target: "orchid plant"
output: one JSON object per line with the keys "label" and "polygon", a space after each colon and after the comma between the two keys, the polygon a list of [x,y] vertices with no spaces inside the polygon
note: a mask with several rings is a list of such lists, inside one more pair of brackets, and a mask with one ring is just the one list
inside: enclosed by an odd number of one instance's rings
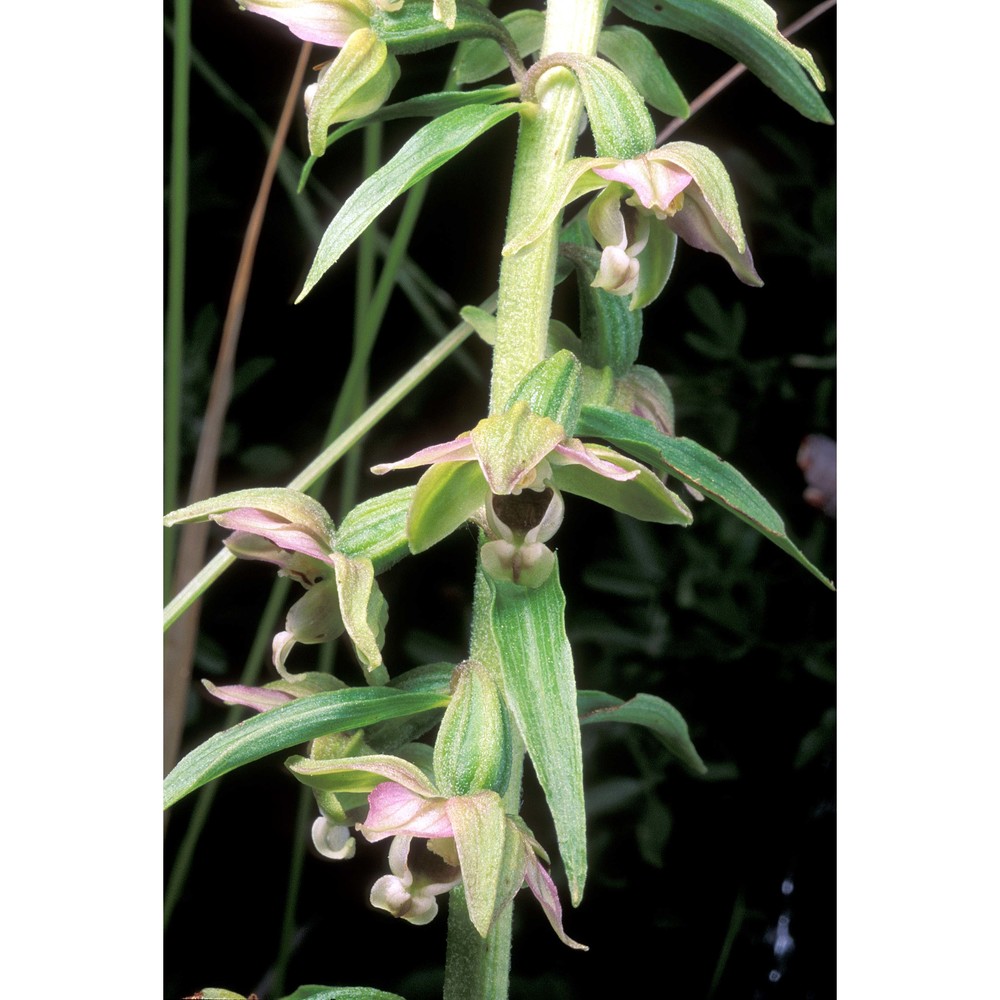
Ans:
{"label": "orchid plant", "polygon": [[[677,434],[672,393],[664,375],[639,362],[643,311],[665,293],[677,253],[704,251],[722,258],[740,283],[761,286],[731,179],[719,155],[698,142],[658,142],[651,110],[684,118],[690,107],[642,26],[667,27],[740,59],[779,97],[813,122],[829,123],[822,76],[811,55],[778,32],[776,14],[761,0],[560,0],[498,17],[478,0],[240,0],[241,8],[279,23],[321,53],[317,77],[302,93],[309,152],[301,184],[328,167],[328,149],[349,132],[381,121],[428,118],[393,156],[369,172],[328,223],[298,297],[304,299],[393,203],[505,121],[517,118],[518,138],[496,299],[465,308],[440,357],[474,333],[493,350],[488,413],[449,415],[449,440],[424,437],[417,452],[369,469],[397,481],[336,519],[309,491],[343,453],[342,435],[290,484],[235,490],[180,506],[163,519],[167,527],[206,521],[225,530],[224,549],[167,607],[171,627],[234,559],[264,562],[299,591],[269,645],[276,680],[205,686],[216,700],[254,713],[192,749],[165,778],[167,808],[244,764],[307,745],[284,764],[312,797],[311,842],[320,857],[348,865],[364,845],[388,843],[384,873],[370,885],[369,904],[415,926],[432,923],[448,898],[445,1000],[508,996],[514,907],[534,898],[553,931],[551,948],[588,949],[568,935],[562,899],[581,906],[589,869],[582,724],[621,723],[647,731],[694,776],[707,770],[679,711],[659,696],[578,690],[558,557],[569,496],[669,530],[694,524],[698,503],[712,501],[779,547],[823,585],[831,583],[791,539],[779,514],[742,474],[706,447]],[[466,654],[454,662],[400,664],[385,654],[391,612],[379,578],[461,531],[475,539],[466,557],[473,592]],[[455,47],[447,89],[391,103],[411,55]],[[537,777],[555,836],[550,844],[524,820],[522,776],[527,757]],[[358,669],[307,670],[302,645],[330,646],[343,636]],[[395,998],[377,987],[307,987],[293,998]],[[562,320],[553,314],[554,288],[573,277],[579,313]],[[348,431],[356,441],[391,404],[365,412]],[[197,997],[239,997],[227,989],[206,986]],[[503,72],[504,84],[473,86]],[[566,217],[587,196],[586,210]]]}

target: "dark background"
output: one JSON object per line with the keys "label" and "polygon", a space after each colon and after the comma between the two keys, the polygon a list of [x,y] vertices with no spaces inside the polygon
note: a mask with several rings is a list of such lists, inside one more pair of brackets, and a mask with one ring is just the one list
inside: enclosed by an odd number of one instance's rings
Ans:
{"label": "dark background", "polygon": [[[583,905],[565,913],[566,932],[592,949],[584,955],[561,946],[527,892],[516,904],[512,997],[653,996],[816,999],[835,995],[834,597],[787,556],[710,503],[696,506],[694,527],[683,530],[632,524],[572,496],[556,539],[579,684],[627,697],[641,690],[661,695],[682,711],[710,774],[692,778],[641,733],[618,726],[584,730],[592,868]],[[811,559],[835,576],[835,523],[804,503],[795,450],[808,432],[835,434],[834,355],[835,129],[805,121],[747,73],[674,136],[711,145],[730,169],[763,289],[742,287],[720,259],[681,247],[671,284],[646,314],[640,362],[661,370],[676,394],[678,430],[731,460],[770,500]],[[354,255],[350,252],[301,306],[291,306],[314,250],[277,186],[264,225],[242,331],[240,393],[231,408],[217,490],[284,483],[317,453],[350,351]],[[266,978],[277,954],[298,788],[274,758],[225,777],[165,939],[165,997],[173,999],[213,984],[272,998]],[[196,72],[192,72],[191,203],[187,281],[186,474],[190,467],[222,317],[267,151],[253,127]],[[355,860],[337,864],[308,856],[297,914],[301,934],[284,984],[372,985],[416,999],[439,996],[446,918],[417,929],[368,907],[367,888],[385,869],[385,847],[360,843]],[[461,305],[478,302],[495,289],[516,127],[505,122],[436,174],[409,255]],[[474,546],[471,533],[458,533],[427,554],[405,560],[381,579],[391,615],[385,655],[393,673],[432,659],[464,657]],[[230,0],[202,0],[194,5],[193,44],[216,73],[271,126],[277,122],[299,46],[281,25],[242,12]],[[449,360],[364,440],[363,468],[459,433],[486,413],[489,350],[471,340],[458,360]],[[234,566],[206,599],[196,676],[231,683],[238,675],[273,576],[261,565]],[[433,339],[397,291],[375,351],[371,395],[385,389],[432,345]],[[732,64],[728,57],[679,34],[647,29],[690,101]],[[360,178],[360,133],[344,140],[317,166],[316,179],[343,199]],[[442,87],[449,49],[405,58],[393,101]],[[836,117],[835,9],[794,37],[813,52],[828,79],[827,104]],[[185,751],[218,729],[224,712],[193,691]],[[555,842],[539,791],[527,778],[524,817],[554,856]],[[192,811],[188,801],[173,809],[165,841],[168,867]],[[400,472],[391,484],[363,474],[360,499],[415,480]],[[569,281],[557,296],[557,316],[572,324],[575,293]],[[387,154],[406,141],[415,122],[386,126]],[[811,5],[778,3],[779,24],[790,23]],[[298,116],[288,145],[299,155],[305,147],[303,115]],[[346,655],[337,666],[349,683],[357,679]],[[337,483],[325,501],[337,510]],[[392,211],[379,224],[392,233]]]}

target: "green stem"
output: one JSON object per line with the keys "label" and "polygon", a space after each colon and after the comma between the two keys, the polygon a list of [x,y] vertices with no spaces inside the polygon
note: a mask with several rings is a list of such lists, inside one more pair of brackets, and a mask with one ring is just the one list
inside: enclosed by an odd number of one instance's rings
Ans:
{"label": "green stem", "polygon": [[[519,379],[545,356],[561,220],[558,216],[532,246],[503,259],[501,266],[490,404],[491,413],[501,411]],[[507,223],[507,239],[538,216],[557,171],[571,158],[575,146],[583,98],[570,71],[557,67],[544,74],[535,89],[539,97],[536,114],[522,114]],[[594,55],[604,12],[604,0],[549,0],[541,57],[556,52]]]}
{"label": "green stem", "polygon": [[[498,296],[497,333],[493,356],[490,410],[492,414],[502,409],[519,379],[545,357],[561,220],[557,217],[543,236],[529,248],[502,260]],[[542,75],[537,87],[538,102],[536,114],[522,114],[507,223],[508,237],[537,216],[557,170],[573,156],[583,101],[574,77],[566,69],[556,68]],[[458,888],[450,894],[444,1000],[504,1000],[508,995],[513,904],[498,915],[484,940],[469,921],[463,892]],[[595,54],[606,0],[548,0],[542,56],[555,52]],[[497,662],[485,588],[477,584],[473,607],[471,655],[486,662]],[[523,748],[519,748],[504,803],[509,812],[518,813],[520,805]]]}

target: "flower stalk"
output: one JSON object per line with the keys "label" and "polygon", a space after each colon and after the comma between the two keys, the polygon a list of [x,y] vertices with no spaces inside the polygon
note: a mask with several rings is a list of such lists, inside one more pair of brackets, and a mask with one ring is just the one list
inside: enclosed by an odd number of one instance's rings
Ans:
{"label": "flower stalk", "polygon": [[[561,217],[557,216],[539,239],[521,253],[505,257],[501,265],[491,386],[490,415],[502,412],[519,381],[544,358],[550,318]],[[573,156],[583,102],[576,80],[568,70],[557,67],[542,76],[536,84],[537,110],[521,116],[507,224],[508,239],[536,217],[560,168]],[[508,994],[513,903],[499,914],[485,939],[471,925],[461,888],[450,892],[444,1000],[503,1000]],[[594,55],[605,11],[605,0],[549,0],[541,58],[556,51]],[[490,622],[489,592],[479,579],[474,596],[471,656],[484,662],[498,662]],[[516,812],[520,802],[523,747],[515,745],[513,768],[504,798],[511,812]]]}

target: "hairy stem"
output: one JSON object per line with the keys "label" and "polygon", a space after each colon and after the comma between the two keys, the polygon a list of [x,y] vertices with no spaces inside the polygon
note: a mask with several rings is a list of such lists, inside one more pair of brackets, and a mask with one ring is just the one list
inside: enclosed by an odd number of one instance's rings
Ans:
{"label": "hairy stem", "polygon": [[[503,259],[501,267],[491,389],[490,412],[501,410],[520,378],[545,357],[561,219],[556,217],[545,234],[529,248]],[[538,214],[557,170],[573,156],[583,102],[574,77],[564,68],[555,68],[541,75],[534,90],[538,103],[534,113],[522,115],[515,162],[507,224],[508,237]],[[513,903],[498,915],[484,940],[470,922],[462,889],[455,889],[450,896],[444,1000],[502,1000],[508,996]],[[548,0],[542,57],[554,52],[594,55],[604,13],[605,0]],[[496,661],[485,588],[478,584],[473,607],[471,655],[485,662]],[[518,747],[505,801],[507,812],[518,813],[520,804],[523,748]]]}

